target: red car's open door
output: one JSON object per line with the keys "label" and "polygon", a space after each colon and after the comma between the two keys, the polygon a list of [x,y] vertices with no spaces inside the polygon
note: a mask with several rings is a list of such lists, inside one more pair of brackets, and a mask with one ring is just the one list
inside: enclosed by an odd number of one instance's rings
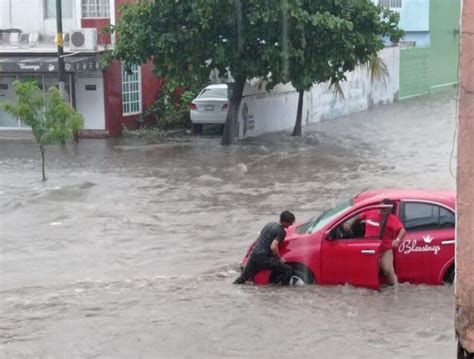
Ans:
{"label": "red car's open door", "polygon": [[[380,252],[379,248],[381,243],[379,236],[375,237],[366,237],[365,228],[365,223],[357,232],[354,228],[355,222],[359,223],[361,214],[370,211],[377,211],[383,208],[391,208],[391,206],[381,205],[383,206],[373,206],[362,209],[339,220],[328,230],[322,242],[321,253],[321,261],[322,283],[329,284],[350,284],[356,286],[378,289],[380,285],[379,270],[380,272]],[[383,220],[380,224],[381,228],[387,222]]]}
{"label": "red car's open door", "polygon": [[325,239],[322,245],[322,275],[325,284],[350,284],[355,286],[364,287],[375,289],[379,289],[379,268],[380,254],[379,250],[380,242],[378,239],[359,238],[361,239],[341,239],[333,240]]}

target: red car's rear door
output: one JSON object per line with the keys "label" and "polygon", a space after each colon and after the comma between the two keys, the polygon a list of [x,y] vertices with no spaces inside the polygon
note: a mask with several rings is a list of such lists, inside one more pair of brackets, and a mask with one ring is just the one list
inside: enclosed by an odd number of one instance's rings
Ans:
{"label": "red car's rear door", "polygon": [[400,211],[400,218],[407,232],[399,248],[395,252],[395,267],[400,282],[407,281],[413,283],[440,284],[440,277],[449,264],[453,262],[454,254],[454,233],[455,219],[454,212],[448,208],[432,202],[414,201],[402,201]]}

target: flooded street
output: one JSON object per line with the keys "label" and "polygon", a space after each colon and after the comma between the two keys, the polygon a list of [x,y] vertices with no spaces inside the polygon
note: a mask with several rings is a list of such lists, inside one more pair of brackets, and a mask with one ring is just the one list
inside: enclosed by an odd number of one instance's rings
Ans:
{"label": "flooded street", "polygon": [[0,138],[1,258],[0,354],[5,358],[147,358],[190,357],[413,358],[449,358],[455,356],[453,287],[401,286],[396,294],[393,289],[377,291],[345,287],[264,288],[231,285],[238,271],[238,263],[262,226],[286,208],[294,212],[299,223],[362,190],[393,187],[455,189],[455,181],[449,170],[455,123],[455,94],[451,91],[305,127],[303,138],[292,138],[289,131],[245,140],[230,148],[222,148],[217,137],[184,137],[153,142],[140,139],[81,140],[79,144],[47,149],[47,182],[42,184],[40,154],[36,145],[26,140]]}

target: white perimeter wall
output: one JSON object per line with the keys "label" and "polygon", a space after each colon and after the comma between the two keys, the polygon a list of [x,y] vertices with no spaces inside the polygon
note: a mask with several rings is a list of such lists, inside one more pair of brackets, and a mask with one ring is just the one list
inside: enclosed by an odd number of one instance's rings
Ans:
{"label": "white perimeter wall", "polygon": [[[398,100],[400,64],[400,50],[398,46],[386,48],[379,53],[386,65],[390,76],[384,81],[371,81],[366,67],[358,68],[353,72],[348,74],[347,79],[342,85],[345,98],[336,98],[333,91],[329,89],[328,84],[315,85],[311,90],[305,93],[303,112],[303,125],[331,119],[368,109],[374,106],[391,103]],[[239,138],[255,136],[268,132],[278,131],[293,128],[296,116],[298,95],[291,85],[278,85],[270,93],[266,93],[264,88],[259,89],[257,84],[251,84],[246,86],[239,114]]]}

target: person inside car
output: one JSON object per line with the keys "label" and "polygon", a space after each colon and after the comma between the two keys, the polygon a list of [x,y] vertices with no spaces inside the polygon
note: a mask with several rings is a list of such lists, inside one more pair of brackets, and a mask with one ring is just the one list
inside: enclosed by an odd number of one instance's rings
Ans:
{"label": "person inside car", "polygon": [[287,210],[281,213],[279,223],[273,222],[268,223],[262,230],[258,238],[248,261],[242,273],[233,283],[236,284],[242,284],[249,280],[253,279],[256,273],[263,270],[269,270],[282,273],[281,284],[288,284],[293,274],[293,269],[284,262],[279,253],[279,244],[285,239],[286,235],[285,229],[292,225],[295,221],[295,215]]}

